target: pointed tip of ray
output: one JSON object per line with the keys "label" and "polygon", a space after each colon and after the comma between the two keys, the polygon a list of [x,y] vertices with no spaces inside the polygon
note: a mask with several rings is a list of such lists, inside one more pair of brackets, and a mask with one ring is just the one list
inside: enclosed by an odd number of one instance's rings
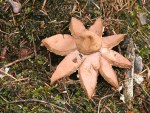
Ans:
{"label": "pointed tip of ray", "polygon": [[88,99],[90,99],[91,100],[94,95],[95,94],[87,94]]}
{"label": "pointed tip of ray", "polygon": [[117,52],[112,50],[108,50],[104,52],[103,51],[102,56],[109,61],[112,65],[122,68],[131,68],[132,66],[131,62],[126,58]]}
{"label": "pointed tip of ray", "polygon": [[50,79],[50,85],[53,85],[55,81],[53,81],[50,77],[49,81]]}
{"label": "pointed tip of ray", "polygon": [[91,31],[95,33],[99,36],[101,37],[103,32],[103,22],[101,18],[102,17],[98,17],[95,21],[93,25],[91,25],[91,28],[90,26],[89,31]]}
{"label": "pointed tip of ray", "polygon": [[76,38],[77,37],[83,32],[86,30],[86,29],[83,23],[78,19],[74,17],[72,17],[71,20],[69,28],[70,31],[72,36]]}
{"label": "pointed tip of ray", "polygon": [[88,56],[79,68],[78,73],[79,71],[79,78],[81,82],[80,82],[82,87],[83,87],[89,99],[91,99],[93,96],[95,92],[96,84],[97,84],[98,70],[100,65],[99,64],[99,56],[100,56],[99,52],[92,54]]}

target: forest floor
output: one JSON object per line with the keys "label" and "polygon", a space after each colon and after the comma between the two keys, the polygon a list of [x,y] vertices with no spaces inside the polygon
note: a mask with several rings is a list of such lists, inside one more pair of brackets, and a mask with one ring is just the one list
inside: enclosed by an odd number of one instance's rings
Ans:
{"label": "forest floor", "polygon": [[[10,5],[4,0],[0,0],[0,71],[0,113],[54,113],[60,113],[64,112],[77,113],[124,113],[128,111],[128,105],[121,100],[120,99],[120,93],[116,91],[99,75],[95,96],[90,100],[87,97],[76,75],[78,74],[76,73],[67,78],[59,80],[51,87],[49,78],[50,78],[56,67],[64,57],[61,57],[49,52],[45,47],[41,47],[41,40],[45,38],[59,33],[64,34],[69,34],[69,24],[72,17],[76,17],[82,20],[86,27],[90,26],[99,15],[104,21],[105,28],[104,35],[107,36],[116,33],[124,33],[128,34],[128,37],[133,39],[135,47],[136,54],[141,56],[143,60],[143,70],[139,75],[145,79],[141,84],[134,83],[133,113],[150,113],[150,45],[150,2],[143,0],[110,0],[88,0],[20,0],[22,8],[19,14],[14,14]],[[127,69],[114,68],[117,73],[120,86],[124,79],[123,72]],[[122,55],[126,52],[122,50]],[[4,72],[9,69],[8,73]],[[44,5],[44,1],[47,3]]]}

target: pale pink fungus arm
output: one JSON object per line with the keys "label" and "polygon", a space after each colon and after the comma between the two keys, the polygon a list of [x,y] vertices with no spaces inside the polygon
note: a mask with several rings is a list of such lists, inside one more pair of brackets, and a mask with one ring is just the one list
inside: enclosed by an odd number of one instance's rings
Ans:
{"label": "pale pink fungus arm", "polygon": [[103,22],[101,18],[99,18],[101,17],[97,18],[93,25],[89,28],[89,31],[96,33],[97,35],[101,37],[103,32]]}
{"label": "pale pink fungus arm", "polygon": [[103,57],[107,60],[113,65],[121,68],[131,68],[131,62],[126,58],[117,52],[116,52],[112,50],[106,49],[101,49],[101,53],[102,57]]}
{"label": "pale pink fungus arm", "polygon": [[100,58],[100,66],[99,71],[102,77],[110,84],[114,87],[117,88],[119,87],[117,78],[116,74],[113,69],[111,65],[105,58],[101,57]]}
{"label": "pale pink fungus arm", "polygon": [[83,32],[86,30],[86,29],[82,22],[76,18],[74,17],[72,17],[71,20],[69,28],[70,31],[72,36],[76,38]]}
{"label": "pale pink fungus arm", "polygon": [[76,50],[76,46],[74,38],[70,35],[66,34],[62,35],[63,34],[58,34],[53,36],[52,36],[48,38],[43,39],[42,41],[42,45],[44,45],[49,51],[54,53],[58,55],[64,56],[75,50]]}
{"label": "pale pink fungus arm", "polygon": [[95,90],[97,82],[98,70],[100,66],[99,60],[99,56],[100,56],[99,52],[95,53],[94,53],[90,55],[88,55],[84,62],[82,64],[79,69],[79,79],[81,80],[81,84],[82,86],[85,90],[87,94],[89,99],[91,99],[95,92]]}
{"label": "pale pink fungus arm", "polygon": [[105,48],[110,48],[110,49],[114,47],[119,44],[123,39],[124,41],[125,35],[126,34],[116,34],[118,35],[113,35],[105,37],[102,38],[102,47]]}
{"label": "pale pink fungus arm", "polygon": [[85,56],[81,54],[76,50],[77,51],[72,52],[65,57],[59,64],[57,67],[50,80],[51,80],[51,84],[52,84],[57,80],[64,77],[68,76],[76,71],[83,61],[84,61],[85,57]]}

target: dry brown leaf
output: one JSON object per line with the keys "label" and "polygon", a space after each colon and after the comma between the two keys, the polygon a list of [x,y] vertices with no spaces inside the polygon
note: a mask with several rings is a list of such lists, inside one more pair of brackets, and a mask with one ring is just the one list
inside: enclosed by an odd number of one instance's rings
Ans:
{"label": "dry brown leaf", "polygon": [[141,24],[143,25],[147,24],[146,20],[147,22],[147,14],[145,13],[138,13],[137,16],[139,19]]}
{"label": "dry brown leaf", "polygon": [[10,4],[12,6],[14,14],[15,13],[19,13],[22,7],[20,2],[16,2],[12,0],[7,0]]}

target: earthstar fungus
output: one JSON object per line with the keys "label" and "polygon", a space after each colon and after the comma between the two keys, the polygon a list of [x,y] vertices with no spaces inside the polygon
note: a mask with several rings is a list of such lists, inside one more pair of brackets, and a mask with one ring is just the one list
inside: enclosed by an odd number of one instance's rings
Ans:
{"label": "earthstar fungus", "polygon": [[66,34],[62,35],[63,34],[59,34],[46,38],[42,40],[42,45],[46,46],[47,49],[52,52],[58,55],[65,56],[65,58],[60,62],[55,71],[52,75],[50,81],[51,79],[51,85],[57,80],[70,75],[76,71],[77,69],[79,74],[79,78],[81,82],[81,84],[85,90],[89,99],[91,99],[95,92],[95,90],[97,82],[98,73],[100,73],[103,78],[110,84],[114,87],[117,88],[119,87],[117,77],[115,72],[112,67],[112,66],[116,66],[122,68],[130,68],[131,66],[131,62],[120,54],[110,49],[119,44],[125,37],[125,34],[118,34],[110,36],[104,37],[102,37],[103,30],[103,26],[101,18],[97,18],[93,25],[88,29],[86,29],[82,22],[76,18],[72,17],[69,28],[71,33],[71,35]]}

